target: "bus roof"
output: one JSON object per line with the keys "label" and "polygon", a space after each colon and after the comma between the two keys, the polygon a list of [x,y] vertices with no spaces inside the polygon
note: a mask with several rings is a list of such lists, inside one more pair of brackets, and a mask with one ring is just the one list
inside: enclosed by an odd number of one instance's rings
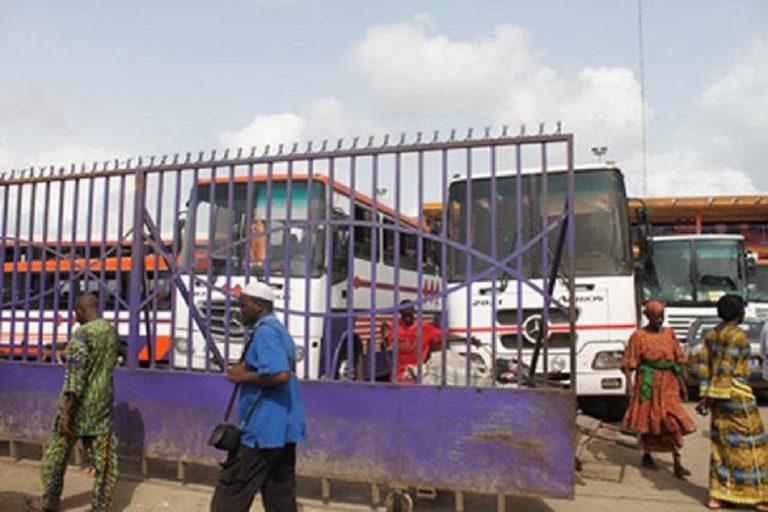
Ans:
{"label": "bus roof", "polygon": [[[596,164],[574,166],[574,172],[579,173],[585,173],[601,171],[613,171],[621,173],[621,170],[616,166],[612,164],[601,164]],[[519,172],[515,169],[499,169],[495,172],[497,177],[505,177],[516,176]],[[534,168],[524,168],[520,170],[520,174],[525,175],[531,175],[542,174],[542,167],[536,167]],[[481,179],[487,179],[492,177],[489,171],[476,172],[478,173],[473,172],[472,180]],[[560,166],[546,169],[547,174],[563,174],[568,170]],[[450,180],[449,186],[454,183],[466,181],[466,177],[454,175]]]}
{"label": "bus roof", "polygon": [[[381,201],[375,201],[369,196],[355,189],[354,194],[354,198],[361,203],[369,207],[373,208],[375,202],[377,211],[399,219],[404,223],[418,230],[419,224],[416,218],[403,214],[396,213],[394,209]],[[210,185],[213,181],[217,184],[238,183],[248,183],[248,176],[235,176],[232,181],[228,176],[214,179],[204,178],[198,180],[198,185]],[[335,180],[333,182],[333,190],[347,196],[352,195],[353,189]],[[320,174],[313,174],[310,179],[318,181],[327,186],[331,181],[328,176]],[[290,176],[291,182],[300,181],[308,181],[311,177],[306,174],[294,174]],[[290,177],[286,174],[273,174],[271,177],[272,181],[283,182],[287,182]],[[267,182],[268,175],[260,174],[252,176],[252,181],[258,183]],[[427,229],[428,225],[424,224],[423,229]]]}

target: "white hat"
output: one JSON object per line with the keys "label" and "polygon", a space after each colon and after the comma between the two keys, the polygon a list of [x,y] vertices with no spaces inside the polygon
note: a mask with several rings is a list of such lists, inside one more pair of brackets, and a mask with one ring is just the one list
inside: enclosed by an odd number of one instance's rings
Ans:
{"label": "white hat", "polygon": [[251,297],[261,299],[270,302],[275,302],[275,295],[271,287],[265,283],[257,281],[252,281],[243,287],[240,293]]}

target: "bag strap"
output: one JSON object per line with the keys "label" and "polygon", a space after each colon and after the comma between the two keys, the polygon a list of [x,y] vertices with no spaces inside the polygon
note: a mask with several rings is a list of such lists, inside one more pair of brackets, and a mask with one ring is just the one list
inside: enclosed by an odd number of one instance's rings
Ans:
{"label": "bag strap", "polygon": [[[232,391],[226,410],[224,418],[225,424],[229,420],[239,388],[240,384],[235,384]],[[243,363],[246,356],[247,351],[249,348],[253,339],[252,333],[250,329],[246,328],[245,333],[247,341],[244,347],[241,355],[239,360],[239,364]]]}
{"label": "bag strap", "polygon": [[[229,400],[224,419],[225,424],[229,420],[240,385],[236,383]],[[253,327],[253,332],[246,330],[246,335],[248,335],[248,340],[241,355],[239,363],[243,363],[248,349],[253,339],[253,335],[261,320]],[[253,412],[263,396],[259,394],[259,396],[249,408],[245,415],[241,420],[241,425],[247,422]],[[287,344],[283,342],[283,347],[285,351],[289,366],[290,371],[295,374],[295,367],[296,363],[295,359],[291,357]]]}

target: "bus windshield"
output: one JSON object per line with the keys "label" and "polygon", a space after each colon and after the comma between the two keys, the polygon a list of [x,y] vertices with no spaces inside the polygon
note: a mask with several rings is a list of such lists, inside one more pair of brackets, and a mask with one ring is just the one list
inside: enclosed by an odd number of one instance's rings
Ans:
{"label": "bus windshield", "polygon": [[[575,203],[575,271],[577,276],[627,275],[633,272],[629,237],[627,203],[622,174],[616,169],[579,171],[575,173],[576,198]],[[520,189],[521,197],[517,198],[517,176],[498,177],[496,181],[497,194],[496,205],[497,217],[495,238],[497,259],[501,259],[517,247],[518,231],[521,236],[520,243],[524,244],[542,229],[542,174],[523,174],[521,178]],[[467,223],[467,182],[462,181],[452,184],[449,194],[449,234],[452,239],[466,244],[468,224],[471,232],[471,247],[484,254],[491,256],[491,179],[483,178],[472,181],[471,199],[472,203]],[[547,181],[548,191],[546,208],[548,219],[553,220],[562,213],[565,205],[567,186],[565,173],[549,172]],[[466,252],[453,249],[449,253],[449,272],[451,280],[466,280],[467,264]],[[541,247],[539,243],[533,250],[527,252],[523,258],[523,274],[540,279],[542,270]],[[489,263],[479,258],[472,258],[470,266],[474,274],[487,268]],[[555,230],[549,237],[549,248],[553,253],[560,230]],[[517,201],[522,201],[522,218],[517,218]],[[516,262],[512,261],[509,266],[515,269]]]}
{"label": "bus windshield", "polygon": [[[321,182],[295,181],[290,184],[290,204],[288,200],[288,183],[284,181],[273,181],[268,202],[266,182],[252,182],[252,210],[248,227],[249,217],[246,213],[248,184],[244,182],[231,183],[227,182],[200,184],[192,194],[190,213],[184,227],[184,264],[188,266],[194,255],[194,265],[197,271],[206,269],[209,261],[217,273],[224,271],[228,260],[230,272],[243,274],[247,263],[255,275],[263,274],[268,264],[270,275],[285,275],[285,250],[290,252],[288,274],[294,276],[304,276],[308,257],[312,276],[317,277],[324,270],[324,237],[323,227],[310,227],[305,224],[309,218],[316,224],[325,217],[325,187]],[[313,199],[307,200],[309,188]],[[286,227],[290,214],[290,227]]]}
{"label": "bus windshield", "polygon": [[746,272],[744,260],[744,245],[742,240],[660,240],[652,241],[653,251],[649,266],[644,273],[644,298],[661,300],[670,305],[714,305],[721,296],[727,293],[734,293],[746,297]]}

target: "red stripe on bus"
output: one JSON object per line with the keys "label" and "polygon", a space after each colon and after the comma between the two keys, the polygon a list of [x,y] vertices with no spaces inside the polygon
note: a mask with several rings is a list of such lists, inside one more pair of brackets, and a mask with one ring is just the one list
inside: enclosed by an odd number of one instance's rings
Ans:
{"label": "red stripe on bus", "polygon": [[[636,324],[613,324],[599,325],[576,325],[576,330],[595,330],[628,329],[636,329]],[[495,330],[491,327],[473,327],[471,328],[461,327],[451,328],[450,327],[449,332],[454,333],[479,332],[477,333],[490,333]],[[507,333],[511,332],[514,333],[518,331],[518,327],[514,326],[509,327],[497,327],[495,332]],[[551,332],[566,332],[571,328],[568,326],[550,326],[548,330]]]}

